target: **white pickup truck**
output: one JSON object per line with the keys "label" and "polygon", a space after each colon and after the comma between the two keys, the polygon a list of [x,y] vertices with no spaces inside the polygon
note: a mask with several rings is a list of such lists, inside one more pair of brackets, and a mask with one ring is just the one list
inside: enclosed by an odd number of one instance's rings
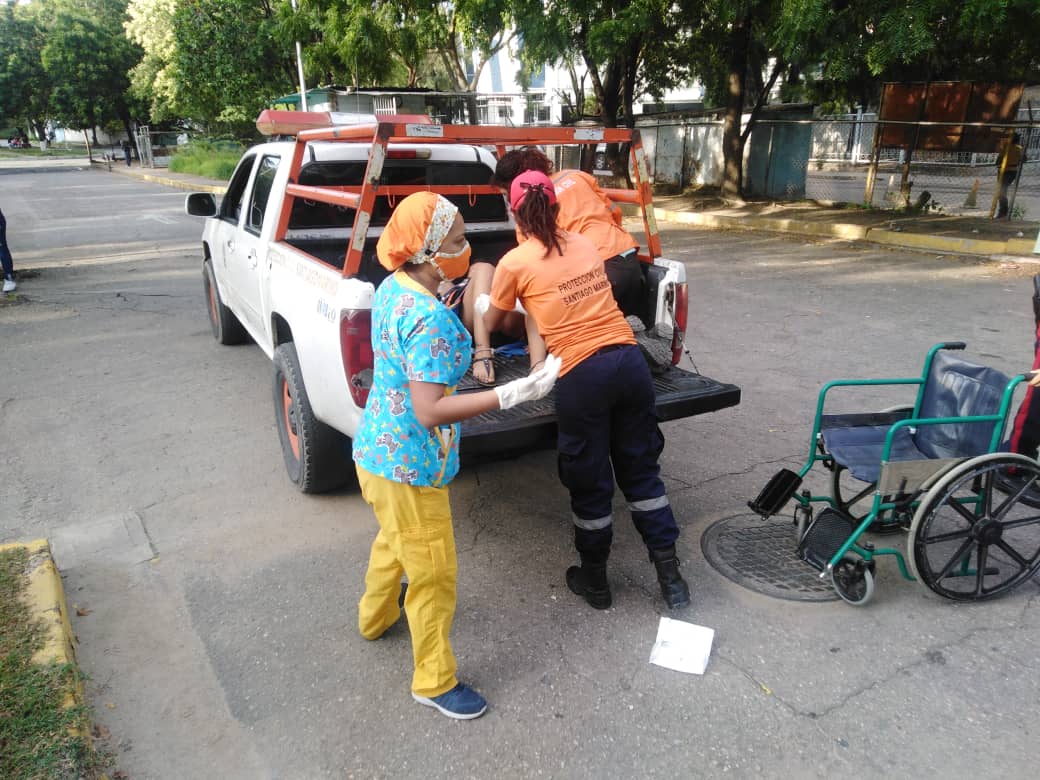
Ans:
{"label": "white pickup truck", "polygon": [[[515,244],[515,229],[503,196],[488,184],[499,153],[518,145],[630,142],[637,186],[632,190],[608,190],[611,199],[640,206],[649,251],[641,254],[649,292],[641,317],[648,331],[664,341],[676,365],[684,351],[687,299],[686,271],[681,263],[662,259],[638,131],[582,128],[516,128],[443,125],[393,116],[376,123],[302,130],[292,139],[253,146],[240,161],[219,204],[210,193],[192,193],[186,197],[186,213],[207,218],[202,237],[204,287],[213,335],[223,345],[253,340],[274,362],[273,403],[289,479],[303,492],[326,492],[353,480],[349,441],[358,426],[372,381],[371,309],[375,287],[387,276],[375,257],[375,242],[397,201],[413,191],[434,190],[460,207],[475,257],[499,257]],[[542,401],[484,415],[463,423],[462,454],[464,460],[554,444],[555,423],[552,395]],[[673,366],[655,375],[659,418],[666,421],[739,404],[740,389]],[[526,359],[495,356],[496,378],[502,383],[527,372]],[[257,126],[276,131],[291,112],[263,112]],[[475,391],[479,387],[468,375],[459,392]]]}

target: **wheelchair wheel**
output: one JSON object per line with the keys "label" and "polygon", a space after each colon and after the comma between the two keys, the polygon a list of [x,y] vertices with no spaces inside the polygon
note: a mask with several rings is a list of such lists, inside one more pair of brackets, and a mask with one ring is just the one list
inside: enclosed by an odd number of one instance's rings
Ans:
{"label": "wheelchair wheel", "polygon": [[1023,503],[1021,493],[1005,495],[996,489],[996,483],[1011,470],[1028,485],[1040,483],[1040,464],[1024,456],[1007,453],[992,453],[968,460],[947,471],[928,491],[918,506],[911,525],[908,541],[908,558],[912,573],[927,587],[939,595],[957,601],[978,601],[1000,596],[1034,575],[1040,568],[1040,510]]}
{"label": "wheelchair wheel", "polygon": [[839,597],[847,603],[854,606],[862,606],[868,603],[873,596],[875,588],[872,565],[860,558],[846,555],[831,569],[831,582]]}
{"label": "wheelchair wheel", "polygon": [[[865,483],[855,479],[844,466],[835,463],[832,471],[831,484],[831,495],[835,502],[836,509],[858,525],[868,515],[872,508],[876,483]],[[903,529],[896,523],[884,522],[875,519],[868,528],[868,532],[878,534],[896,533]]]}

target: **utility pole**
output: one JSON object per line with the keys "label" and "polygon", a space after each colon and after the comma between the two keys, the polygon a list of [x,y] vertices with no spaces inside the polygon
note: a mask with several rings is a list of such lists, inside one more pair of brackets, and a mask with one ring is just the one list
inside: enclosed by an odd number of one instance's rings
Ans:
{"label": "utility pole", "polygon": [[[302,111],[308,111],[306,91],[305,85],[301,43],[298,39],[295,43],[298,72],[298,76],[300,88],[300,106]],[[297,8],[296,0],[291,0],[291,6],[294,13],[296,12]]]}

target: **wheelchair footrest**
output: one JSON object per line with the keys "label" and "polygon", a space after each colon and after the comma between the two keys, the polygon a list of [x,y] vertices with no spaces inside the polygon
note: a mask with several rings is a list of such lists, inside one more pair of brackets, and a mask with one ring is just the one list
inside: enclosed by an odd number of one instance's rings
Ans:
{"label": "wheelchair footrest", "polygon": [[855,531],[856,526],[851,520],[832,508],[827,507],[817,514],[799,542],[797,550],[799,557],[818,570],[823,571],[833,556]]}
{"label": "wheelchair footrest", "polygon": [[782,469],[775,474],[770,479],[754,500],[748,502],[748,506],[765,520],[780,511],[792,497],[802,482],[802,478],[795,472],[788,469]]}

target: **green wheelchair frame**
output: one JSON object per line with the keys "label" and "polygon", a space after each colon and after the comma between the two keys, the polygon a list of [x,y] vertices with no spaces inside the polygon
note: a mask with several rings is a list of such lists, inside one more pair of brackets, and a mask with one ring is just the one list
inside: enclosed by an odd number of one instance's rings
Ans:
{"label": "green wheelchair frame", "polygon": [[[765,519],[777,513],[793,498],[799,557],[819,570],[821,578],[829,577],[839,597],[853,605],[866,604],[874,594],[875,559],[885,555],[894,556],[904,579],[920,582],[939,595],[958,601],[977,601],[1004,594],[1040,570],[1040,505],[1031,492],[1040,482],[1040,465],[1036,460],[999,450],[1016,387],[1027,378],[1021,374],[1006,381],[997,409],[991,413],[960,416],[919,417],[935,355],[941,350],[964,350],[962,341],[935,344],[928,352],[921,377],[830,381],[819,391],[808,458],[799,472],[781,469],[748,505]],[[887,430],[881,452],[879,479],[854,495],[845,497],[842,480],[845,469],[825,447],[824,432],[842,422],[874,427],[860,430]],[[913,435],[924,426],[993,423],[987,452],[944,458],[892,459],[894,443],[901,432]],[[837,387],[917,385],[914,405],[859,415],[824,415],[826,396]],[[831,496],[798,490],[803,480],[817,462],[832,472]],[[907,554],[892,546],[879,547],[862,537],[868,532],[876,534],[907,532]],[[818,513],[813,512],[816,504],[827,505]]]}

